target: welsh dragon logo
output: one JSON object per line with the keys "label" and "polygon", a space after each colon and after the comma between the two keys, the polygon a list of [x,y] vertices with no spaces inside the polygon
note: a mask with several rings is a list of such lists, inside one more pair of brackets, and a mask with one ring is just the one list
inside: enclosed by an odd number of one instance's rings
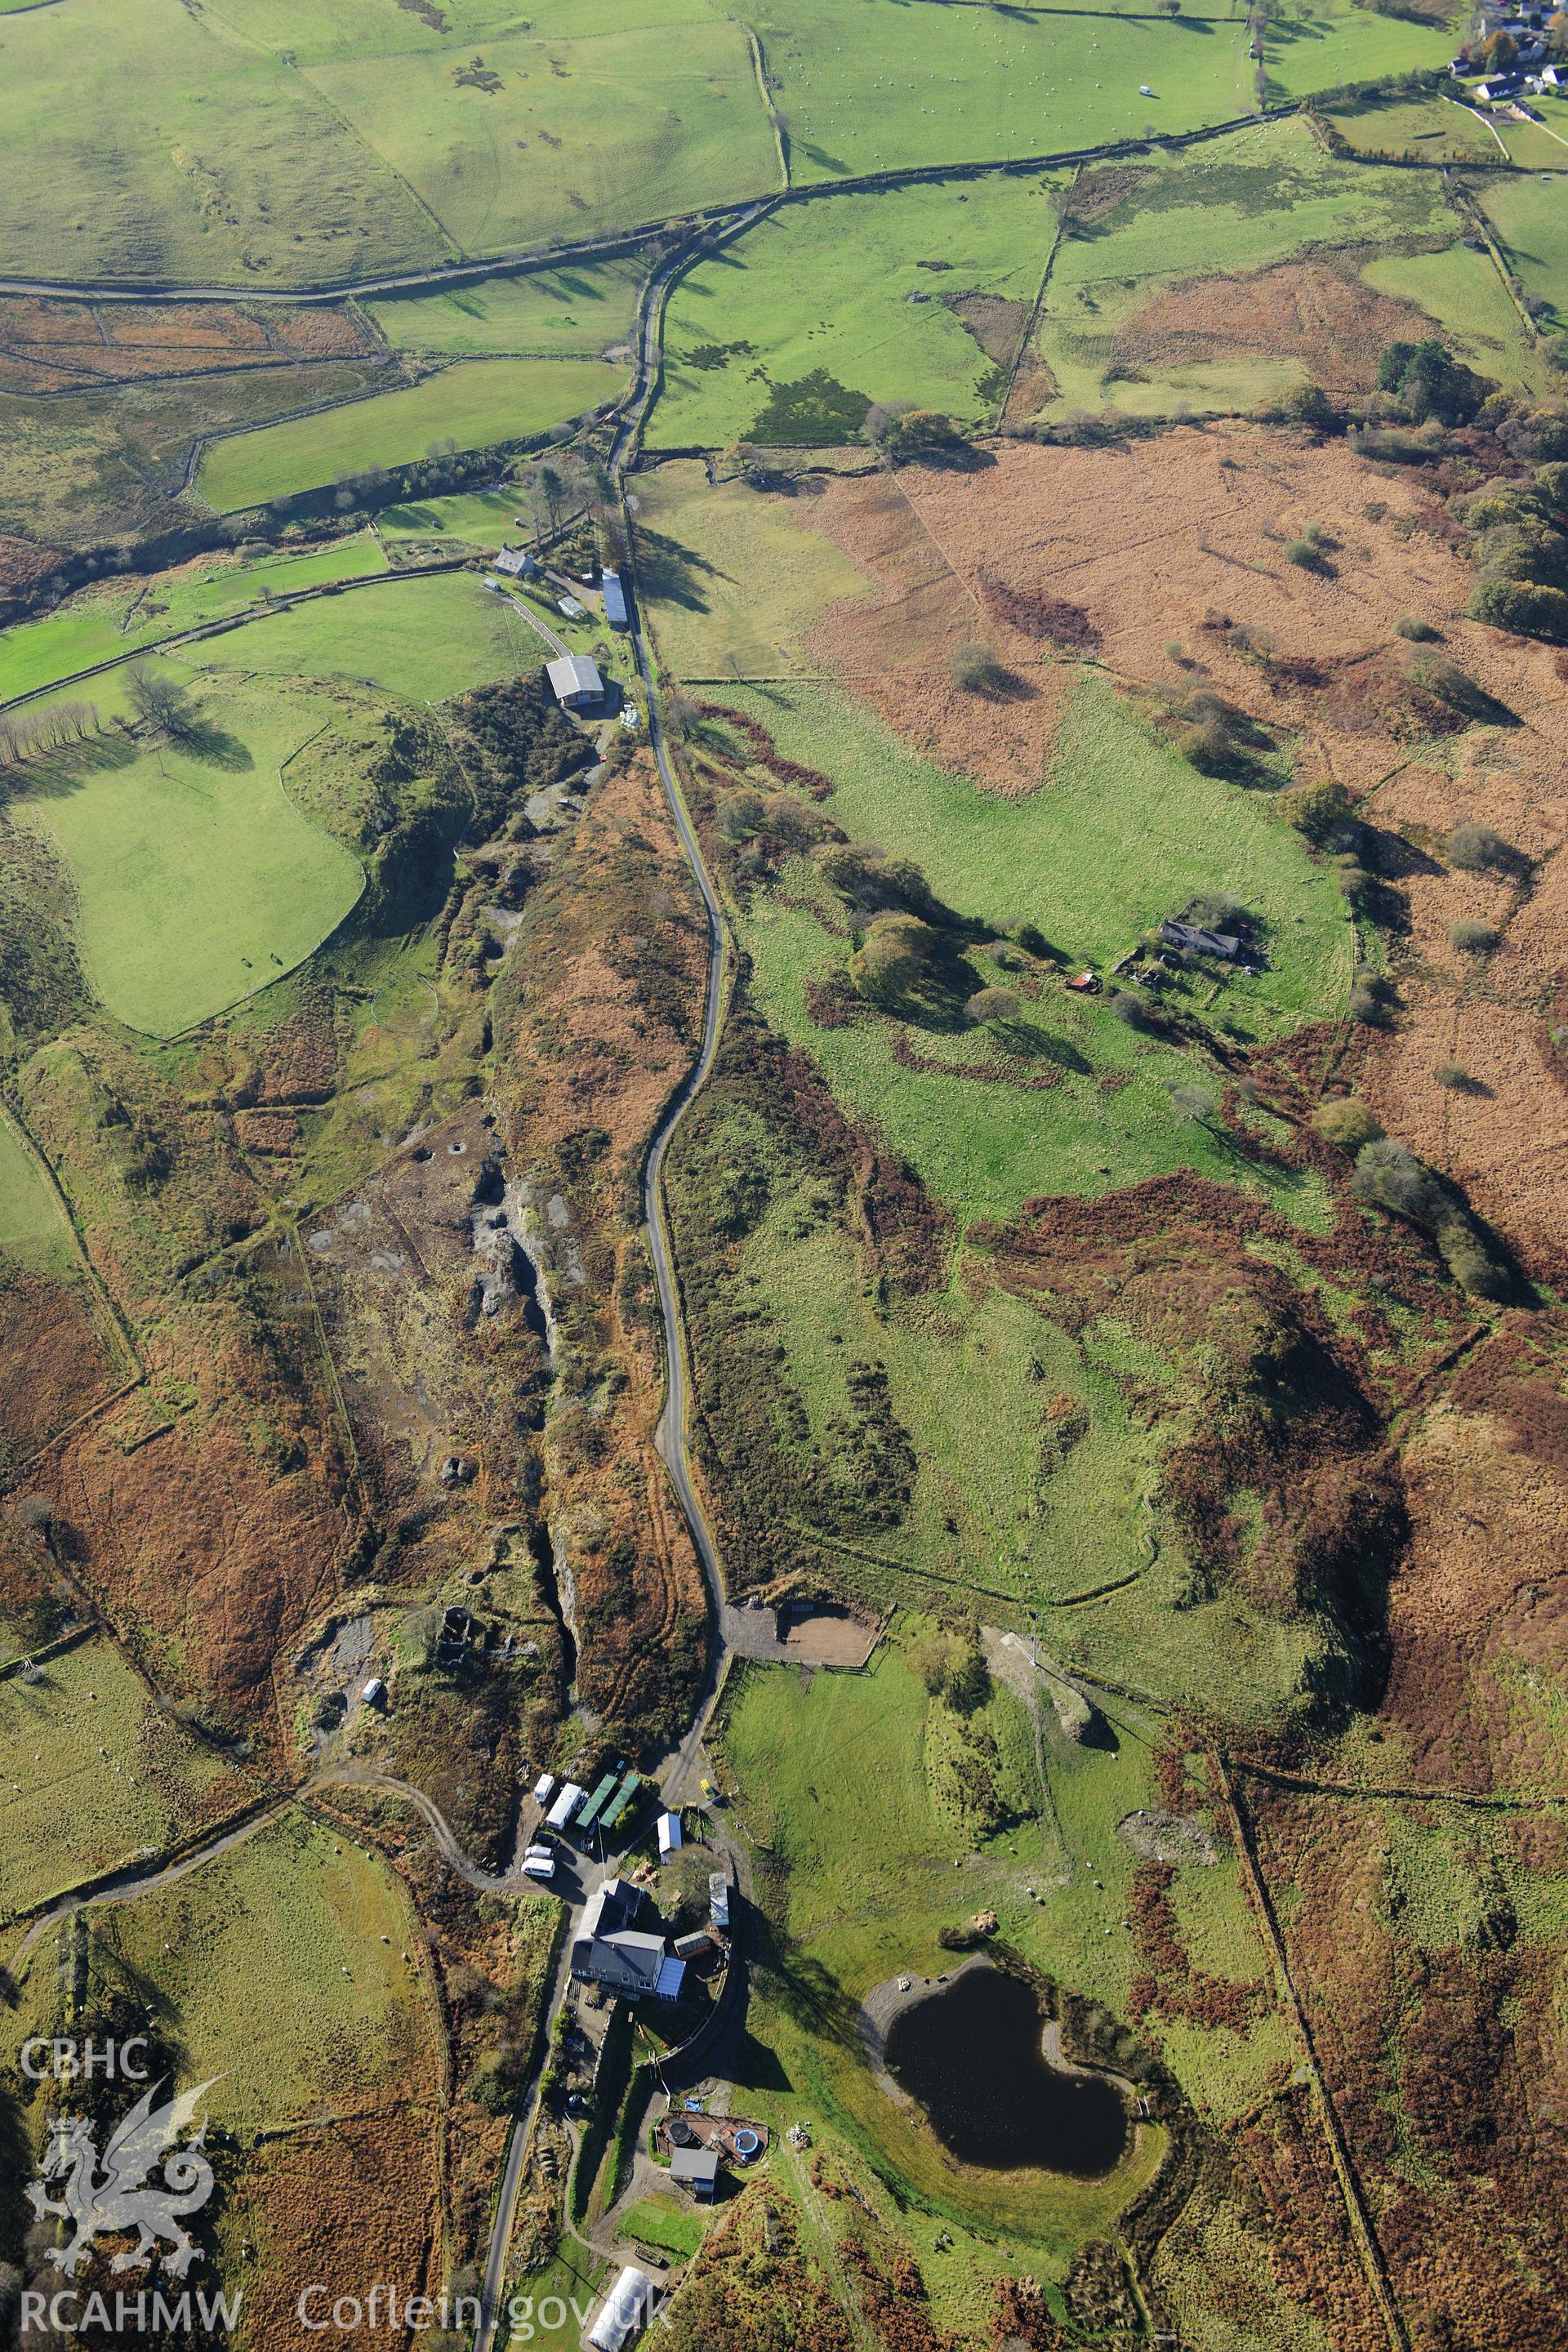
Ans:
{"label": "welsh dragon logo", "polygon": [[[195,2121],[198,2103],[218,2077],[210,2079],[157,2108],[153,2105],[163,2084],[153,2084],[119,2125],[103,2153],[101,2171],[93,2127],[85,2116],[53,2116],[38,2179],[26,2190],[36,2216],[69,2221],[76,2232],[68,2243],[50,2251],[48,2261],[72,2278],[99,2237],[136,2231],[137,2245],[114,2256],[110,2267],[116,2273],[146,2268],[166,2239],[172,2250],[162,2257],[163,2268],[181,2278],[200,2252],[179,2219],[203,2207],[214,2188],[214,2173],[204,2154],[205,2124],[180,2148],[180,2137]],[[163,2186],[151,2185],[148,2178],[162,2158]],[[58,2200],[47,2195],[45,2184],[64,2181]]]}

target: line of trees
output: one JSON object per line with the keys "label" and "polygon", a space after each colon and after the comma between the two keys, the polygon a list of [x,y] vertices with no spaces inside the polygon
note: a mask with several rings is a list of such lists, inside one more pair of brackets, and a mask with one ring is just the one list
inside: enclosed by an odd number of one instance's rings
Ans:
{"label": "line of trees", "polygon": [[27,709],[0,715],[0,768],[19,765],[36,753],[55,751],[100,730],[101,722],[98,707],[89,700],[69,699],[37,709]]}

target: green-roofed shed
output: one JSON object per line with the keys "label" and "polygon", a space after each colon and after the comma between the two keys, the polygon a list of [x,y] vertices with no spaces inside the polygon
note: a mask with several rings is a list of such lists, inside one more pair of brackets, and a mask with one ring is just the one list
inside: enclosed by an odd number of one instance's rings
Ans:
{"label": "green-roofed shed", "polygon": [[595,1786],[586,1803],[574,1824],[574,1831],[581,1833],[593,1827],[615,1789],[620,1777],[617,1770],[613,1769],[602,1777]]}
{"label": "green-roofed shed", "polygon": [[615,1827],[636,1802],[643,1787],[640,1775],[634,1770],[627,1773],[620,1788],[604,1811],[601,1825],[606,1831]]}

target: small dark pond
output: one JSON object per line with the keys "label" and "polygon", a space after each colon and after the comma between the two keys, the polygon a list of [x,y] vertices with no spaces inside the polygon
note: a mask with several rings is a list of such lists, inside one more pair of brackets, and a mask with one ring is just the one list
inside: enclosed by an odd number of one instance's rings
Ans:
{"label": "small dark pond", "polygon": [[900,2086],[923,2108],[942,2144],[963,2162],[994,2168],[1042,2168],[1079,2177],[1095,2177],[1110,2171],[1125,2153],[1129,2126],[1123,2102],[1109,2080],[1063,2072],[1047,2063],[1041,2046],[1045,2020],[1029,1983],[991,1967],[969,1969],[946,1988],[900,2013],[886,2035],[887,2064]]}

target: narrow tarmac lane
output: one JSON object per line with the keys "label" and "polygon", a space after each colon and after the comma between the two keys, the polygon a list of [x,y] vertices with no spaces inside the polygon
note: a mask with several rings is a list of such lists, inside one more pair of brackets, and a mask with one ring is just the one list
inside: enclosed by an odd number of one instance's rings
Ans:
{"label": "narrow tarmac lane", "polygon": [[[698,1057],[654,1136],[645,1167],[642,1198],[666,1342],[667,1394],[655,1438],[700,1558],[709,1601],[710,1661],[701,1697],[689,1733],[658,1776],[667,1803],[688,1800],[700,1747],[720,1688],[723,1667],[722,1582],[716,1546],[691,1477],[688,1445],[684,1328],[662,1191],[664,1160],[682,1117],[712,1069],[719,1041],[723,999],[725,946],[721,910],[680,793],[657,702],[653,665],[642,626],[634,558],[626,566],[631,595],[631,645],[644,693],[649,738],[680,845],[704,904],[707,929],[707,965],[703,1022]],[[499,2191],[482,2288],[473,2352],[497,2352],[509,2253],[523,2165],[540,2095],[542,2063],[537,2063],[515,2114]],[[619,488],[656,387],[660,362],[664,298],[679,271],[697,257],[685,247],[649,278],[639,319],[637,380],[611,447],[610,469]],[[552,2018],[568,1983],[574,1909],[550,1995],[547,2015]],[[770,210],[771,199],[750,209],[703,246],[707,251]]]}

